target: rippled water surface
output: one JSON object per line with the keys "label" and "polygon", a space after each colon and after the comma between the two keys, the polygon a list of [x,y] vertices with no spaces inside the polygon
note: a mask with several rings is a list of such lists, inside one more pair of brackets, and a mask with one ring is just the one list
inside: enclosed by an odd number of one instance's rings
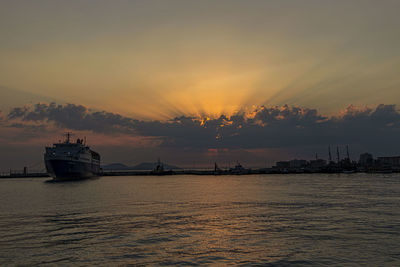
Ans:
{"label": "rippled water surface", "polygon": [[400,265],[400,175],[357,174],[341,175],[328,175],[315,174],[309,175],[196,176],[130,177],[107,177],[77,182],[49,183],[44,179],[0,179],[0,265],[7,265],[178,265],[332,265]]}

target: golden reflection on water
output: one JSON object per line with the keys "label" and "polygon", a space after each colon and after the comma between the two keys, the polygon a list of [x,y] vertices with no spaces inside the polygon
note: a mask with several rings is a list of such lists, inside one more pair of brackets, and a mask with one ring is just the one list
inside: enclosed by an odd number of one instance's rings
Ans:
{"label": "golden reflection on water", "polygon": [[[364,174],[344,175],[303,175],[200,176],[126,177],[103,177],[99,179],[69,183],[45,183],[41,179],[7,180],[0,181],[0,223],[0,265],[42,265],[51,264],[74,265],[100,265],[104,264],[121,265],[131,264],[138,265],[268,265],[340,265],[344,262],[353,265],[367,264],[378,265],[398,263],[398,225],[394,223],[400,218],[400,212],[397,208],[400,194],[399,174],[376,177]],[[375,245],[371,247],[371,239]]]}

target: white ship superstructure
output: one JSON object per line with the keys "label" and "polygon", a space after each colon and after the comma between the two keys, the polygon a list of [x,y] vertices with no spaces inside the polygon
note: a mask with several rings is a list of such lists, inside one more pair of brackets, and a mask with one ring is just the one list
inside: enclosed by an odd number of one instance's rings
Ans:
{"label": "white ship superstructure", "polygon": [[44,158],[47,171],[53,178],[60,180],[67,180],[87,178],[98,175],[100,172],[100,155],[96,152],[92,150],[86,145],[82,139],[77,139],[75,143],[70,141],[70,134],[67,133],[65,142],[56,143],[51,147],[46,147]]}

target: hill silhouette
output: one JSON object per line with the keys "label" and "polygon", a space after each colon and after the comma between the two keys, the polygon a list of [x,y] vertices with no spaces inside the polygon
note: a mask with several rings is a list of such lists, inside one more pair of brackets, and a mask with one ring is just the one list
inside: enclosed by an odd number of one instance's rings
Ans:
{"label": "hill silhouette", "polygon": [[[128,166],[124,164],[120,163],[113,163],[102,166],[103,170],[154,170],[156,167],[158,163],[159,162],[144,162],[133,166]],[[164,167],[165,170],[174,169],[182,169],[176,166],[163,163],[162,163]]]}

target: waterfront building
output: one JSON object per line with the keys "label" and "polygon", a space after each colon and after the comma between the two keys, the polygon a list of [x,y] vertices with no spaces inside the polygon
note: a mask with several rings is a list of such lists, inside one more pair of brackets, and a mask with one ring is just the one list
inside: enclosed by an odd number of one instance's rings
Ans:
{"label": "waterfront building", "polygon": [[278,161],[280,162],[276,162],[276,168],[281,169],[285,169],[290,168],[290,162],[288,161]]}
{"label": "waterfront building", "polygon": [[295,160],[290,160],[289,163],[289,167],[292,168],[302,168],[307,167],[308,162],[306,161],[308,160],[304,160],[294,159]]}
{"label": "waterfront building", "polygon": [[364,154],[360,154],[359,163],[360,166],[369,166],[373,165],[373,158],[372,154],[368,153],[362,153]]}
{"label": "waterfront building", "polygon": [[383,167],[400,167],[400,156],[392,156],[390,157],[378,157],[377,160],[378,164]]}
{"label": "waterfront building", "polygon": [[310,167],[313,169],[320,169],[326,166],[327,164],[326,160],[322,159],[318,159],[314,160],[311,160],[310,163]]}

